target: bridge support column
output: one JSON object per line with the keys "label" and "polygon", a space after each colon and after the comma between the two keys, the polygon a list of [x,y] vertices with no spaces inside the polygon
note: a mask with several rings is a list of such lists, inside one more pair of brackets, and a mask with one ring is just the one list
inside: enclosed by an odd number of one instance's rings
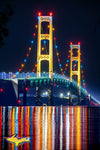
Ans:
{"label": "bridge support column", "polygon": [[49,87],[48,92],[49,96],[48,105],[51,106],[53,105],[53,83],[51,79],[50,89]]}
{"label": "bridge support column", "polygon": [[[53,74],[53,37],[52,39],[53,35],[53,32],[52,27],[53,29],[52,20],[52,16],[38,16],[38,37],[37,52],[37,76],[40,77],[41,75],[41,62],[46,60],[47,61],[49,62],[49,77],[52,78]],[[42,49],[41,41],[42,41],[44,40],[48,40],[49,42],[49,53],[48,55],[45,51],[43,55],[42,53],[42,51],[41,47]],[[48,35],[47,33],[41,33],[42,23],[44,22],[48,22],[49,24],[49,31]]]}
{"label": "bridge support column", "polygon": [[69,97],[69,101],[70,105],[74,104],[72,102],[72,94],[70,92]]}
{"label": "bridge support column", "polygon": [[[73,45],[71,42],[70,48],[71,46],[70,53],[70,78],[72,83],[73,76],[76,76],[77,78],[77,82],[80,87],[81,83],[81,78],[80,65],[80,53],[81,55],[80,50],[80,44],[76,45]],[[77,49],[77,56],[74,56],[75,49]],[[77,68],[73,69],[73,64],[76,64]],[[77,65],[76,63],[77,61]]]}
{"label": "bridge support column", "polygon": [[[19,86],[18,86],[18,98],[17,101],[19,100],[19,94],[21,93],[19,92]],[[18,102],[17,102],[18,103]]]}
{"label": "bridge support column", "polygon": [[23,105],[26,106],[27,98],[27,92],[24,88],[23,95]]}
{"label": "bridge support column", "polygon": [[80,99],[80,95],[78,95],[78,106],[81,102]]}
{"label": "bridge support column", "polygon": [[81,102],[81,93],[80,88],[79,86],[78,97],[78,104],[82,103]]}
{"label": "bridge support column", "polygon": [[41,106],[42,104],[40,98],[40,90],[41,92],[40,87],[36,87],[36,104],[37,106]]}

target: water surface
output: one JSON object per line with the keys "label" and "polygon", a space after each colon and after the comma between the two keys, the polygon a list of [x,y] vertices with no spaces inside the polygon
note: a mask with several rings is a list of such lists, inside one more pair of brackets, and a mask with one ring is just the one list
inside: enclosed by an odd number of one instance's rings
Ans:
{"label": "water surface", "polygon": [[[95,107],[90,107],[92,108],[78,106],[54,107],[41,107],[28,106],[24,107],[2,107],[1,105],[0,110],[0,150],[32,150],[86,150],[91,149],[99,150],[100,146],[100,119],[99,115],[100,113],[100,109]],[[12,143],[10,143],[3,137],[9,137],[13,135],[14,135],[15,133],[18,138],[25,137],[30,137],[30,143],[24,143],[16,147],[16,145]]]}

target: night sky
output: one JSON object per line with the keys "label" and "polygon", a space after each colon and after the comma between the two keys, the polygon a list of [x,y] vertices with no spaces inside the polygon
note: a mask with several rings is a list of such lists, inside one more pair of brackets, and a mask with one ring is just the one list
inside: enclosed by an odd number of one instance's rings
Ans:
{"label": "night sky", "polygon": [[[24,59],[28,50],[29,45],[30,47],[30,42],[32,39],[34,40],[33,34],[36,29],[35,30],[35,26],[37,23],[37,15],[38,11],[41,11],[43,15],[48,15],[51,10],[53,13],[53,24],[55,29],[55,33],[57,40],[58,50],[60,54],[61,62],[64,66],[65,65],[68,53],[69,48],[69,44],[72,40],[72,42],[77,44],[78,40],[79,41],[81,42],[81,46],[82,58],[83,62],[82,63],[84,67],[84,75],[85,77],[87,90],[93,95],[100,100],[100,44],[100,5],[99,1],[83,0],[73,0],[59,1],[61,2],[48,0],[47,1],[43,0],[39,1],[29,0],[1,0],[0,3],[0,10],[1,10],[5,9],[6,5],[6,4],[10,3],[14,12],[13,16],[11,16],[7,25],[9,32],[8,37],[4,38],[5,43],[5,47],[4,45],[0,50],[0,72],[11,72],[9,71],[15,72],[17,71]],[[29,66],[27,71],[32,71],[32,68],[36,62],[36,45],[35,47],[32,56],[30,63],[29,61]],[[57,64],[54,64],[54,72],[56,69]],[[57,59],[55,55],[53,59]],[[36,42],[36,37],[35,40]]]}

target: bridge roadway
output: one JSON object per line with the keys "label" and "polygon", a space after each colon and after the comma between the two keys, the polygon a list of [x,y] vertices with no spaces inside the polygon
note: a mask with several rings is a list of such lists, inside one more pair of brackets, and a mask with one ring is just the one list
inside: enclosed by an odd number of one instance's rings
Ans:
{"label": "bridge roadway", "polygon": [[[22,72],[24,73],[18,73],[20,72],[14,73],[11,72],[7,73],[4,72],[0,73],[0,79],[7,80],[9,80],[13,82],[13,86],[15,90],[16,96],[17,98],[19,93],[18,91],[20,91],[24,89],[26,87],[32,88],[35,87],[44,87],[48,86],[47,87],[51,85],[51,79],[49,78],[49,74],[47,73],[41,73],[41,78],[37,77],[37,74],[32,72],[33,73],[26,73]],[[69,78],[67,76],[53,73],[53,82],[52,84],[58,88],[60,87],[65,88],[71,92],[71,93],[76,95],[79,96],[79,87],[77,83],[78,82],[73,81],[71,82]],[[81,87],[80,88],[80,94],[81,98],[86,99],[88,95],[85,89]]]}

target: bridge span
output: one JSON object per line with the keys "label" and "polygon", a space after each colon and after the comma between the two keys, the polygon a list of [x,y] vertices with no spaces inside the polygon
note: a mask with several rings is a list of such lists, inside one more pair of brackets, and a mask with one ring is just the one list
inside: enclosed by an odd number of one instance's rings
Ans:
{"label": "bridge span", "polygon": [[70,80],[67,76],[59,74],[53,73],[53,82],[49,76],[49,73],[41,73],[41,77],[37,77],[37,74],[32,72],[30,74],[29,72],[27,73],[8,73],[3,72],[1,73],[0,74],[0,78],[1,80],[10,81],[12,82],[13,88],[15,92],[16,98],[19,99],[20,99],[20,93],[24,94],[23,95],[23,104],[26,105],[27,101],[27,95],[28,89],[32,88],[36,88],[36,100],[37,105],[41,105],[41,100],[40,95],[41,89],[46,88],[48,89],[49,93],[49,98],[48,105],[53,105],[53,89],[54,87],[59,88],[64,88],[65,90],[70,92],[69,99],[69,104],[73,105],[72,95],[76,95],[78,100],[78,104],[82,104],[84,100],[84,104],[88,104],[89,102],[89,98],[86,90],[82,87],[78,85],[78,83],[73,80],[71,82]]}
{"label": "bridge span", "polygon": [[[70,49],[69,51],[70,55],[68,58],[70,57],[70,77],[65,76],[64,71],[62,73],[63,67],[62,69],[62,64],[60,63],[59,54],[57,51],[57,45],[55,45],[56,53],[58,59],[60,70],[62,74],[63,75],[54,73],[53,68],[53,46],[55,42],[53,42],[53,39],[55,40],[55,37],[53,38],[53,30],[54,30],[53,26],[52,13],[51,13],[47,16],[41,16],[41,12],[38,15],[38,22],[37,29],[38,27],[37,54],[37,64],[35,65],[37,70],[35,74],[35,69],[33,69],[33,72],[22,72],[26,62],[32,49],[32,45],[29,49],[29,53],[27,53],[26,57],[23,64],[21,64],[21,66],[16,73],[8,72],[10,73],[2,72],[0,74],[0,82],[7,83],[11,83],[14,92],[19,103],[20,105],[20,93],[24,94],[23,95],[23,105],[27,105],[27,93],[29,88],[35,88],[36,90],[36,105],[41,105],[41,97],[40,99],[41,93],[41,89],[46,88],[48,89],[48,105],[53,105],[53,98],[54,94],[53,91],[54,87],[59,88],[63,88],[70,93],[69,96],[69,104],[73,106],[73,96],[71,95],[76,95],[78,100],[77,105],[86,104],[86,105],[90,103],[91,98],[88,94],[86,90],[86,87],[84,88],[81,86],[81,77],[83,81],[84,83],[83,75],[81,76],[81,66],[82,68],[81,61],[80,42],[77,43],[79,44],[74,44],[70,41]],[[49,62],[48,73],[42,73],[41,69],[41,65],[42,61],[47,61]],[[44,33],[43,27],[46,27],[48,31],[47,33]],[[68,65],[69,60],[67,60],[66,68]],[[31,44],[31,46],[34,42],[32,39]],[[46,22],[46,26],[42,24]],[[48,53],[47,50],[47,46],[48,48]],[[1,89],[2,93],[3,89]],[[64,69],[67,70],[67,68]],[[85,84],[86,83],[82,84],[85,85]]]}

